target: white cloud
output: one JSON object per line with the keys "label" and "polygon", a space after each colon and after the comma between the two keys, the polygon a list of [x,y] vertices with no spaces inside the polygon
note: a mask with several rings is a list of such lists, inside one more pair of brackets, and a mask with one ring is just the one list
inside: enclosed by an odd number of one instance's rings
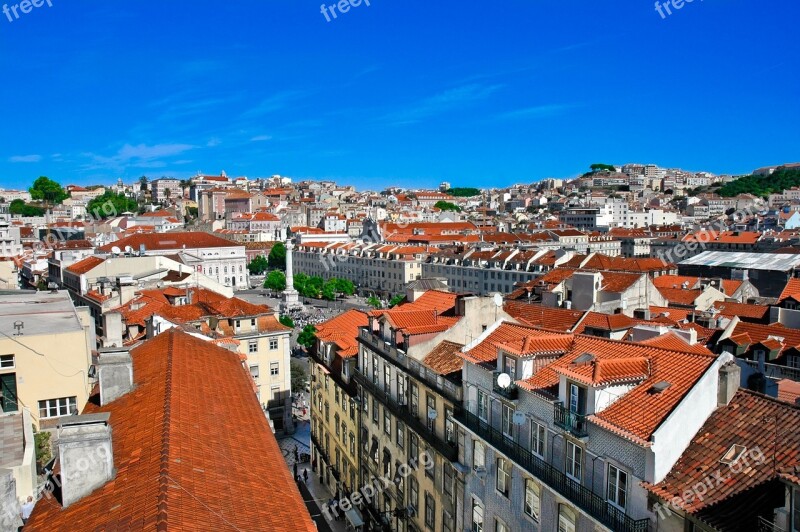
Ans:
{"label": "white cloud", "polygon": [[21,155],[13,156],[9,158],[9,162],[16,163],[35,163],[40,162],[42,158],[41,155],[34,154],[30,155]]}
{"label": "white cloud", "polygon": [[258,135],[253,137],[250,139],[253,143],[254,142],[268,141],[272,139],[272,135]]}

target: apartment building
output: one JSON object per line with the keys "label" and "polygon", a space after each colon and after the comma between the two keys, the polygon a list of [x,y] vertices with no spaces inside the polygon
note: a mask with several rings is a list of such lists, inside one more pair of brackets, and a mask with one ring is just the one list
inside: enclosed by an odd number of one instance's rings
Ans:
{"label": "apartment building", "polygon": [[184,328],[199,336],[210,338],[238,352],[254,383],[255,393],[269,417],[275,431],[292,433],[293,429],[291,410],[290,328],[280,323],[274,310],[264,305],[255,305],[238,298],[225,296],[206,289],[169,287],[162,289],[142,290],[136,298],[106,313],[103,320],[107,344],[132,345],[145,338],[150,338],[174,327]]}
{"label": "apartment building", "polygon": [[153,234],[149,233],[135,234],[97,248],[100,253],[118,253],[127,250],[145,255],[173,255],[180,254],[184,263],[224,285],[237,289],[246,289],[249,285],[249,274],[246,268],[246,258],[244,246],[207,233],[197,232],[174,232],[176,233]]}
{"label": "apartment building", "polygon": [[465,493],[459,530],[533,530],[550,531],[601,530],[646,532],[655,519],[641,482],[661,483],[709,415],[721,404],[726,404],[738,386],[739,373],[730,356],[687,352],[576,335],[549,332],[500,321],[463,349],[464,408],[453,415],[459,429],[459,470],[464,472]]}
{"label": "apartment building", "polygon": [[181,197],[183,196],[183,191],[180,180],[169,178],[160,178],[150,182],[151,195],[154,202],[162,202]]}
{"label": "apartment building", "polygon": [[292,261],[295,272],[328,279],[332,277],[347,279],[353,282],[361,293],[372,293],[389,297],[404,293],[407,284],[422,277],[422,263],[426,250],[419,246],[399,246],[372,244],[368,245],[307,243],[299,245],[293,252]]}
{"label": "apartment building", "polygon": [[10,291],[1,293],[0,314],[0,413],[20,413],[24,407],[29,409],[34,425],[41,429],[52,428],[62,418],[82,409],[88,400],[94,381],[91,375],[92,352],[96,347],[93,323],[86,309],[76,308],[66,291],[54,292]]}
{"label": "apartment building", "polygon": [[316,327],[317,342],[311,352],[311,392],[309,404],[311,409],[311,452],[315,470],[332,493],[354,492],[360,488],[361,439],[360,434],[361,403],[354,378],[357,364],[359,329],[368,325],[367,313],[356,310],[350,310]]}
{"label": "apartment building", "polygon": [[[455,522],[463,492],[456,481],[457,444],[453,414],[463,399],[460,374],[461,362],[455,354],[466,342],[480,334],[495,316],[506,316],[491,298],[467,297],[441,291],[428,291],[419,295],[409,291],[406,303],[390,310],[370,313],[369,325],[360,329],[358,367],[355,376],[361,402],[361,480],[365,483],[374,478],[386,477],[396,479],[395,483],[364,509],[373,521],[396,531],[429,530],[460,531]],[[410,475],[402,476],[397,472],[410,467]]]}

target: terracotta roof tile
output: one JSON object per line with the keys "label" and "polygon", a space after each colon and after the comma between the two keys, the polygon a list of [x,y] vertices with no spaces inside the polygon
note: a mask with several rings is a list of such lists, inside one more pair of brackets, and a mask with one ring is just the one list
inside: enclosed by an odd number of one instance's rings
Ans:
{"label": "terracotta roof tile", "polygon": [[[113,447],[116,478],[64,510],[54,499],[43,498],[36,506],[25,530],[110,530],[203,529],[278,530],[315,531],[316,527],[310,517],[237,354],[174,329],[170,330],[132,350],[133,370],[136,387],[126,395],[102,407],[89,403],[83,413],[109,412],[113,434]],[[220,383],[224,383],[224,393],[220,393]]]}
{"label": "terracotta roof tile", "polygon": [[340,356],[347,358],[357,355],[358,351],[357,347],[358,345],[356,338],[359,336],[359,327],[365,327],[370,323],[367,314],[359,310],[351,309],[331,319],[316,326],[317,331],[316,335],[318,339],[324,342],[332,342],[336,344]]}
{"label": "terracotta roof tile", "polygon": [[438,345],[423,359],[423,364],[434,371],[438,374],[445,375],[461,371],[463,364],[463,359],[457,354],[464,345],[448,341],[443,341]]}
{"label": "terracotta roof tile", "polygon": [[105,261],[104,258],[96,256],[89,256],[66,268],[67,271],[76,275],[82,275],[88,272]]}
{"label": "terracotta roof tile", "polygon": [[[746,524],[737,520],[743,517],[753,519],[759,511],[742,513],[729,505],[726,512],[721,506],[727,503],[747,510],[748,501],[761,502],[754,489],[767,483],[789,468],[797,467],[800,456],[800,431],[792,429],[800,424],[800,409],[779,401],[741,388],[735,395],[729,404],[718,409],[711,415],[663,481],[655,485],[644,484],[645,488],[663,500],[671,501],[676,497],[680,507],[720,530],[755,530],[755,521]],[[701,497],[683,497],[684,492],[710,478],[714,486]],[[736,467],[719,462],[736,444],[745,449]],[[777,454],[770,451],[776,446],[774,424],[778,418],[783,429],[778,430]],[[720,476],[724,481],[718,483]]]}

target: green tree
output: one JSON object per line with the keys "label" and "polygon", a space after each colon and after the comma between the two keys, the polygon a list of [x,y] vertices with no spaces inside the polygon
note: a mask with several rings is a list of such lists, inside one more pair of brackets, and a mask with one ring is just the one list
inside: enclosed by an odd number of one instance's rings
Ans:
{"label": "green tree", "polygon": [[346,279],[336,278],[332,278],[332,281],[334,281],[334,287],[337,292],[344,295],[349,296],[353,295],[355,292],[355,286],[352,281]]}
{"label": "green tree", "polygon": [[434,207],[439,209],[443,211],[449,211],[460,212],[461,208],[455,204],[442,200],[435,202]]}
{"label": "green tree", "polygon": [[171,189],[169,188],[165,188],[164,191],[164,196],[168,201],[171,195]]}
{"label": "green tree", "polygon": [[262,255],[258,255],[249,263],[247,267],[251,275],[260,275],[267,271],[268,267],[269,267],[267,258]]}
{"label": "green tree", "polygon": [[272,248],[268,257],[269,267],[284,270],[286,269],[286,250],[285,246],[283,242],[277,242]]}
{"label": "green tree", "polygon": [[616,170],[616,166],[600,163],[595,163],[590,166],[592,172],[607,171],[611,172],[615,172]]}
{"label": "green tree", "polygon": [[396,306],[402,302],[405,298],[405,296],[400,294],[393,296],[389,302],[389,307],[392,308]]}
{"label": "green tree", "polygon": [[331,301],[335,300],[337,295],[335,280],[332,279],[324,284],[321,292],[322,298],[326,300]]}
{"label": "green tree", "polygon": [[32,199],[42,201],[53,204],[60,204],[68,197],[67,193],[59,183],[44,176],[40,176],[29,189]]}
{"label": "green tree", "polygon": [[447,191],[448,194],[454,197],[472,197],[481,195],[481,190],[476,188],[464,187],[455,187],[457,188],[452,188]]}
{"label": "green tree", "polygon": [[286,278],[284,273],[278,270],[272,270],[267,276],[264,283],[264,287],[277,291],[285,290],[286,286]]}
{"label": "green tree", "polygon": [[134,200],[123,194],[117,194],[110,190],[88,202],[87,207],[87,211],[92,217],[104,219],[117,216],[125,212],[136,212],[138,208],[138,203]]}
{"label": "green tree", "polygon": [[9,210],[10,214],[14,215],[29,216],[42,216],[45,214],[45,210],[36,206],[26,204],[22,199],[15,199],[10,203]]}
{"label": "green tree", "polygon": [[291,359],[290,364],[290,368],[291,388],[294,393],[305,390],[308,384],[308,379],[307,364],[295,359]]}
{"label": "green tree", "polygon": [[139,178],[140,190],[140,191],[145,192],[148,190],[148,179],[146,176],[142,176]]}
{"label": "green tree", "polygon": [[51,432],[34,432],[34,438],[36,462],[42,467],[48,463],[49,463],[53,456],[52,452],[51,437]]}
{"label": "green tree", "polygon": [[378,298],[374,296],[370,296],[367,300],[367,303],[371,306],[376,309],[381,309],[384,307],[383,306],[381,302]]}
{"label": "green tree", "polygon": [[279,318],[279,322],[284,325],[288,327],[293,328],[295,327],[295,324],[293,320],[287,315],[281,315]]}
{"label": "green tree", "polygon": [[309,349],[313,347],[316,341],[316,334],[317,330],[313,325],[309,324],[310,325],[306,325],[298,336],[297,343]]}

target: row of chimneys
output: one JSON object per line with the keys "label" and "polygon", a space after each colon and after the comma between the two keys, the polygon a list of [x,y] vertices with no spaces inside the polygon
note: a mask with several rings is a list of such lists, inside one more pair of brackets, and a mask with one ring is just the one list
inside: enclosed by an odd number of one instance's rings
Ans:
{"label": "row of chimneys", "polygon": [[[112,432],[109,422],[110,413],[79,415],[63,418],[57,429],[57,445],[60,470],[60,478],[52,480],[60,489],[62,506],[66,508],[104,485],[115,477],[116,471],[114,466]],[[99,384],[100,406],[105,405],[123,396],[133,389],[133,371],[130,353],[124,348],[101,348],[94,367]]]}

